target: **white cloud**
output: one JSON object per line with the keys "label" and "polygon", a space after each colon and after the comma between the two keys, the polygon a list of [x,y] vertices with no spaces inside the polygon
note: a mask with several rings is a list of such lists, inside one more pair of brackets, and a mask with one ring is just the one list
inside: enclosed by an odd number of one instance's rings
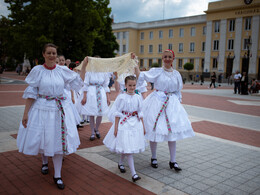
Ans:
{"label": "white cloud", "polygon": [[3,1],[5,0],[0,0],[0,15],[2,15],[6,17],[7,17],[9,13],[9,9],[8,11],[7,6],[8,4]]}

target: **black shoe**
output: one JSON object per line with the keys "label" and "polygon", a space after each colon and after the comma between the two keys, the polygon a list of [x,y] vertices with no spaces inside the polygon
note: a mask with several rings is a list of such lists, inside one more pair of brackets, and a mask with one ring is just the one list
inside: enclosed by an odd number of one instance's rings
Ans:
{"label": "black shoe", "polygon": [[177,172],[182,170],[179,166],[178,168],[178,164],[175,162],[169,162],[169,165],[172,170],[173,167],[176,172],[177,170]]}
{"label": "black shoe", "polygon": [[78,123],[77,128],[83,128],[84,126],[80,124],[79,125]]}
{"label": "black shoe", "polygon": [[[44,175],[48,174],[48,162],[47,164],[43,164],[41,169],[41,173]],[[47,168],[46,169],[46,167],[47,167]],[[43,168],[44,168],[44,169],[43,170]]]}
{"label": "black shoe", "polygon": [[90,137],[90,141],[96,140],[95,139],[95,135],[93,133]]}
{"label": "black shoe", "polygon": [[151,159],[151,166],[154,168],[158,168],[158,166],[157,159]]}
{"label": "black shoe", "polygon": [[121,173],[125,173],[126,171],[124,165],[119,165],[118,163],[118,167]]}
{"label": "black shoe", "polygon": [[57,187],[62,190],[66,187],[65,186],[61,178],[54,178],[53,176],[54,182],[56,185],[57,183]]}
{"label": "black shoe", "polygon": [[[136,181],[141,179],[141,177],[140,177],[136,174],[132,176],[132,181],[135,182],[136,182]],[[136,176],[138,177],[135,177]]]}
{"label": "black shoe", "polygon": [[100,134],[98,130],[94,130],[97,138],[100,139],[101,138]]}
{"label": "black shoe", "polygon": [[80,124],[84,124],[85,121],[81,121]]}
{"label": "black shoe", "polygon": [[87,119],[86,123],[90,123],[89,119],[88,121]]}

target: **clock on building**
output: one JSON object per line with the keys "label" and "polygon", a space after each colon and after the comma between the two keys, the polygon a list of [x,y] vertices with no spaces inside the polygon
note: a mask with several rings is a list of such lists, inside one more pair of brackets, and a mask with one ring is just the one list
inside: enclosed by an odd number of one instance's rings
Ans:
{"label": "clock on building", "polygon": [[247,5],[251,4],[253,0],[244,0],[244,3]]}

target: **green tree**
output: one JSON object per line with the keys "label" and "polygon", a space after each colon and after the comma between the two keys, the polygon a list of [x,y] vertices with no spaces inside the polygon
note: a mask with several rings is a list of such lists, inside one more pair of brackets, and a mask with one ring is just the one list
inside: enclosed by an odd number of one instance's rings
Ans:
{"label": "green tree", "polygon": [[151,67],[160,67],[160,65],[159,64],[155,62],[154,64],[153,62]]}
{"label": "green tree", "polygon": [[87,55],[91,56],[91,55],[99,53],[99,55],[107,57],[113,57],[116,55],[112,52],[117,49],[118,45],[112,31],[111,25],[112,21],[110,17],[111,10],[108,6],[109,2],[108,0],[80,0],[76,1],[64,0],[5,0],[5,2],[9,4],[8,8],[11,12],[6,20],[5,24],[8,24],[8,28],[2,28],[2,24],[0,27],[0,35],[3,35],[5,40],[7,40],[7,55],[22,62],[25,52],[31,61],[36,58],[42,62],[42,48],[45,43],[52,42],[58,46],[58,53],[65,55],[66,58],[70,58],[73,60],[81,60]]}
{"label": "green tree", "polygon": [[192,79],[192,75],[190,75],[190,71],[194,69],[194,64],[188,62],[184,64],[184,69],[188,71],[189,77],[191,81]]}

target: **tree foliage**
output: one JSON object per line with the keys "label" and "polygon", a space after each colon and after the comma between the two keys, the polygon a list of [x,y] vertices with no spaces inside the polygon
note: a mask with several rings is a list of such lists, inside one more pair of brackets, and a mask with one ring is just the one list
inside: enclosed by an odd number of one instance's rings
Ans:
{"label": "tree foliage", "polygon": [[185,63],[184,65],[184,69],[189,71],[192,70],[193,70],[194,66],[193,64],[188,62],[189,63]]}
{"label": "tree foliage", "polygon": [[114,50],[118,49],[118,45],[112,31],[112,20],[110,16],[111,8],[108,8],[109,0],[79,0],[75,1],[67,0],[5,0],[5,2],[9,4],[8,8],[11,12],[8,18],[2,17],[0,21],[1,55],[2,57],[2,50],[4,50],[6,55],[15,59],[22,61],[25,53],[30,60],[39,59],[42,61],[42,48],[44,44],[50,42],[55,44],[59,47],[57,53],[65,55],[65,57],[74,60],[81,60],[87,55],[91,56],[97,54],[103,57],[115,57]]}

